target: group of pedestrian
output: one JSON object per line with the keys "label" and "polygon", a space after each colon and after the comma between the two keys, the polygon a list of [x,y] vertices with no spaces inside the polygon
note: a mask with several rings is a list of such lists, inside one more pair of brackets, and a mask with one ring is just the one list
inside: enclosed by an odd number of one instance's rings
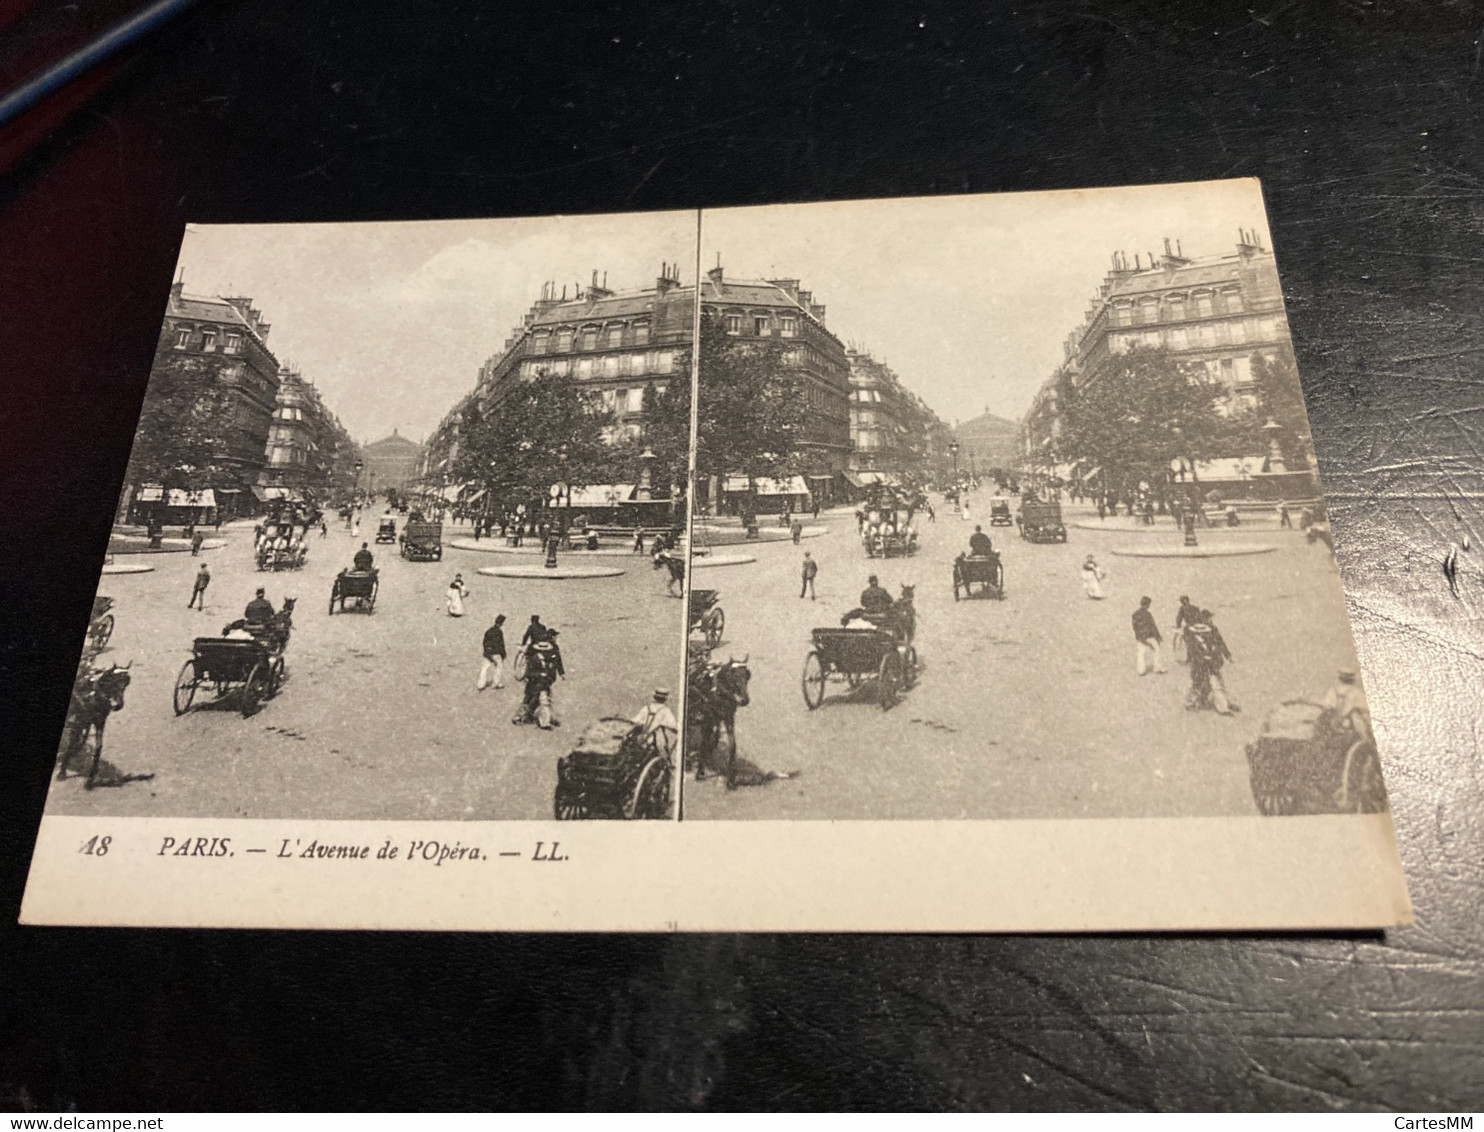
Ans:
{"label": "group of pedestrian", "polygon": [[[1220,714],[1229,715],[1240,709],[1231,700],[1225,684],[1223,669],[1233,658],[1210,610],[1195,606],[1188,596],[1181,595],[1175,618],[1175,631],[1183,648],[1185,663],[1189,666],[1191,681],[1185,700],[1187,710],[1211,709]],[[1153,599],[1144,595],[1132,616],[1132,627],[1136,645],[1135,672],[1141,677],[1151,673],[1164,675],[1167,671],[1161,653],[1163,639],[1151,609]]]}

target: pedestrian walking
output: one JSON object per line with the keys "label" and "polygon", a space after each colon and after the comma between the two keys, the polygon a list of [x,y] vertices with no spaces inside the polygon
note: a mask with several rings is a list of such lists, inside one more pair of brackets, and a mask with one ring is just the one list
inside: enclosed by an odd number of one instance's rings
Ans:
{"label": "pedestrian walking", "polygon": [[461,617],[465,614],[464,601],[469,593],[461,574],[457,574],[446,592],[446,606],[448,615],[454,617]]}
{"label": "pedestrian walking", "polygon": [[635,532],[632,548],[632,554],[641,555],[645,553],[643,528],[637,528]]}
{"label": "pedestrian walking", "polygon": [[1101,584],[1105,576],[1096,563],[1094,556],[1088,555],[1081,569],[1082,584],[1088,598],[1094,600],[1101,600],[1105,597]]}
{"label": "pedestrian walking", "polygon": [[485,633],[482,640],[482,651],[483,661],[476,687],[476,691],[482,691],[493,682],[493,687],[497,690],[504,688],[503,677],[504,664],[506,657],[506,647],[503,632],[503,625],[506,619],[505,614],[499,614]]}
{"label": "pedestrian walking", "polygon": [[1140,598],[1140,607],[1132,614],[1132,625],[1136,643],[1136,674],[1141,677],[1152,669],[1157,674],[1165,674],[1167,670],[1164,665],[1160,648],[1162,639],[1151,611],[1152,598],[1145,596]]}
{"label": "pedestrian walking", "polygon": [[1276,509],[1280,525],[1280,529],[1292,529],[1293,525],[1291,516],[1286,501],[1280,500]]}
{"label": "pedestrian walking", "polygon": [[930,523],[935,523],[935,511],[932,503],[930,500],[926,502],[926,509]]}
{"label": "pedestrian walking", "polygon": [[966,499],[961,502],[961,520],[967,521],[971,518],[969,505]]}
{"label": "pedestrian walking", "polygon": [[820,513],[820,503],[817,495],[812,498],[812,518],[817,521]]}
{"label": "pedestrian walking", "polygon": [[798,518],[794,518],[790,525],[791,538],[794,545],[799,545],[802,536],[803,524]]}
{"label": "pedestrian walking", "polygon": [[198,531],[193,534],[191,540],[191,555],[198,558],[204,541],[204,535]]}
{"label": "pedestrian walking", "polygon": [[1104,498],[1100,496],[1097,502],[1097,509],[1100,521],[1104,520],[1106,516],[1106,504]]}
{"label": "pedestrian walking", "polygon": [[352,522],[352,531],[353,537],[358,537],[360,529],[360,514],[356,513],[353,517]]}
{"label": "pedestrian walking", "polygon": [[1230,715],[1237,710],[1237,705],[1231,702],[1224,680],[1223,669],[1225,663],[1234,659],[1219,630],[1214,624],[1213,614],[1208,610],[1199,610],[1185,628],[1186,651],[1191,672],[1191,685],[1186,697],[1186,710],[1200,710],[1209,706],[1219,714]]}
{"label": "pedestrian walking", "polygon": [[188,608],[196,607],[204,612],[204,594],[212,579],[207,565],[202,562],[194,579],[192,594],[188,604]]}
{"label": "pedestrian walking", "polygon": [[816,600],[815,587],[815,579],[817,575],[817,562],[813,560],[810,552],[806,551],[803,557],[801,572],[802,581],[800,599],[804,598],[807,593],[811,600]]}
{"label": "pedestrian walking", "polygon": [[321,532],[321,539],[327,537],[328,531],[327,521],[322,514],[319,525]]}

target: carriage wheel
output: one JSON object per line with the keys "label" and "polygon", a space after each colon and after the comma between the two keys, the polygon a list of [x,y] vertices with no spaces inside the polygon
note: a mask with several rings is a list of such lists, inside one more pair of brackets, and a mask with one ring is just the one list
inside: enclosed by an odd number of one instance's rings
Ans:
{"label": "carriage wheel", "polygon": [[714,649],[722,641],[725,624],[725,613],[719,608],[715,608],[707,615],[705,627],[705,637],[708,647]]}
{"label": "carriage wheel", "polygon": [[441,561],[443,554],[442,548],[440,545],[434,553],[433,557],[435,561]]}
{"label": "carriage wheel", "polygon": [[[336,610],[336,603],[339,596],[339,587],[333,587],[329,602],[329,615],[333,615]],[[342,603],[342,612],[343,610],[343,601]]]}
{"label": "carriage wheel", "polygon": [[285,660],[280,656],[274,658],[270,664],[268,674],[267,697],[271,698],[277,695],[285,676]]}
{"label": "carriage wheel", "polygon": [[181,670],[174,685],[173,698],[174,715],[181,716],[191,707],[199,681],[196,677],[194,660],[187,660]]}
{"label": "carriage wheel", "polygon": [[670,816],[671,770],[669,759],[662,755],[655,755],[645,765],[639,775],[632,795],[624,804],[622,813],[625,819],[664,820]]}
{"label": "carriage wheel", "polygon": [[807,655],[804,665],[802,681],[803,696],[807,706],[811,710],[818,708],[823,701],[827,676],[818,651],[812,651]]}
{"label": "carriage wheel", "polygon": [[524,648],[519,648],[516,653],[512,662],[512,673],[515,680],[522,681],[526,678],[526,653]]}
{"label": "carriage wheel", "polygon": [[1386,809],[1386,794],[1376,746],[1369,740],[1359,739],[1346,752],[1339,804],[1340,811],[1348,813],[1376,813]]}
{"label": "carriage wheel", "polygon": [[877,675],[878,697],[883,711],[889,710],[897,702],[900,683],[900,674],[898,658],[894,649],[883,656]]}
{"label": "carriage wheel", "polygon": [[114,616],[110,613],[98,619],[92,628],[90,635],[92,642],[96,648],[100,650],[106,646],[114,629],[115,623]]}
{"label": "carriage wheel", "polygon": [[919,661],[917,652],[914,646],[907,644],[904,649],[903,660],[902,684],[903,690],[909,690],[916,685],[919,672]]}
{"label": "carriage wheel", "polygon": [[590,817],[590,808],[577,791],[563,783],[559,783],[554,793],[554,815],[557,820],[581,820]]}
{"label": "carriage wheel", "polygon": [[996,568],[993,583],[997,599],[1003,599],[1004,595],[1004,570],[1002,565],[997,565]]}
{"label": "carriage wheel", "polygon": [[955,569],[953,580],[953,589],[955,602],[960,601],[960,577],[959,572]]}
{"label": "carriage wheel", "polygon": [[241,697],[242,713],[244,717],[249,717],[256,712],[265,696],[268,684],[267,662],[257,662],[250,671],[241,689]]}

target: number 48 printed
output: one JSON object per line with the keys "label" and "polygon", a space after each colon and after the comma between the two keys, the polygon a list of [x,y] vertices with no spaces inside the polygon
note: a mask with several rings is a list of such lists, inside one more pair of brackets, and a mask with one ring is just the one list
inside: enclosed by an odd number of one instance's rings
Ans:
{"label": "number 48 printed", "polygon": [[102,836],[94,835],[82,844],[79,850],[80,854],[102,857],[108,854],[111,843],[111,836]]}

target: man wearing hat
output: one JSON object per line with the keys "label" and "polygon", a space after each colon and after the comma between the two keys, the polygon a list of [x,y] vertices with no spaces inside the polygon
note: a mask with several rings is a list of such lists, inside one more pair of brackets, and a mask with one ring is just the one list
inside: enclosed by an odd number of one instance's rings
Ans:
{"label": "man wearing hat", "polygon": [[674,751],[678,737],[678,722],[668,702],[670,694],[669,688],[659,687],[654,690],[652,701],[646,705],[633,717],[632,721],[641,731],[641,739],[652,741],[657,751],[668,755]]}
{"label": "man wearing hat", "polygon": [[1371,733],[1368,706],[1355,669],[1347,667],[1339,670],[1336,683],[1326,693],[1321,702],[1321,706],[1333,713],[1334,724],[1338,727],[1349,727],[1356,731],[1364,738],[1370,738]]}
{"label": "man wearing hat", "polygon": [[264,587],[257,587],[255,597],[247,605],[244,612],[244,621],[249,625],[265,626],[273,617],[276,612],[271,602],[266,599]]}

